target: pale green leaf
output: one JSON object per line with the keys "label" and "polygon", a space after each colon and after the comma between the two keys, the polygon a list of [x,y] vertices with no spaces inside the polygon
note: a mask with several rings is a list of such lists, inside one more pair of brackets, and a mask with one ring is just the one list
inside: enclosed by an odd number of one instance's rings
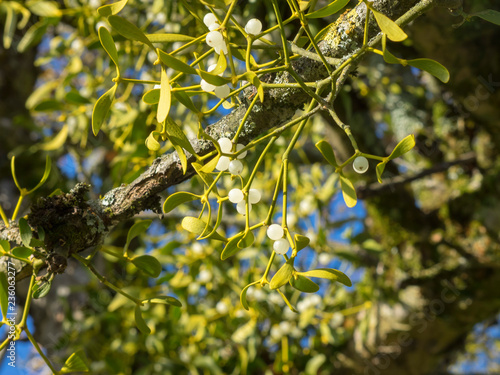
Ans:
{"label": "pale green leaf", "polygon": [[237,253],[240,249],[238,246],[238,244],[243,237],[243,233],[240,233],[231,239],[226,245],[223,250],[221,254],[221,260],[225,260]]}
{"label": "pale green leaf", "polygon": [[276,273],[271,280],[269,285],[271,289],[277,289],[289,282],[289,281],[293,274],[293,258],[290,258]]}
{"label": "pale green leaf", "polygon": [[171,105],[171,89],[168,77],[165,66],[163,64],[161,67],[161,82],[160,93],[157,111],[157,121],[161,123],[161,122],[165,121],[170,111]]}
{"label": "pale green leaf", "polygon": [[160,94],[160,89],[151,89],[144,94],[142,98],[143,102],[144,102],[151,105],[156,104],[159,102]]}
{"label": "pale green leaf", "polygon": [[252,232],[250,231],[248,231],[245,236],[238,241],[237,246],[238,248],[243,249],[251,246],[254,242],[255,238]]}
{"label": "pale green leaf", "polygon": [[415,138],[413,134],[409,135],[399,142],[394,149],[391,154],[387,157],[387,161],[393,160],[394,159],[406,153],[412,149],[415,145]]}
{"label": "pale green leaf", "polygon": [[377,164],[376,171],[377,178],[379,183],[382,183],[382,175],[386,165],[386,162],[380,162],[382,163]]}
{"label": "pale green leaf", "polygon": [[[181,224],[182,228],[198,236],[202,234],[206,228],[210,231],[213,230],[209,224],[208,227],[206,222],[200,219],[193,217],[188,216],[183,219]],[[225,242],[227,240],[218,233],[214,231],[214,234],[209,238]]]}
{"label": "pale green leaf", "polygon": [[427,72],[434,76],[444,83],[448,82],[450,78],[450,74],[448,70],[443,65],[436,61],[431,59],[423,58],[418,59],[407,60],[408,65],[412,66],[419,69]]}
{"label": "pale green leaf", "polygon": [[317,142],[315,146],[316,146],[323,156],[333,167],[338,168],[338,164],[337,164],[333,149],[332,148],[330,144],[324,140],[320,140],[322,141]]}
{"label": "pale green leaf", "polygon": [[92,116],[92,126],[93,134],[96,135],[99,131],[107,114],[109,111],[114,99],[116,91],[117,85],[116,83],[115,85],[100,97],[97,101],[93,109]]}
{"label": "pale green leaf", "polygon": [[327,17],[336,13],[343,9],[349,2],[351,0],[335,0],[328,5],[318,10],[308,14],[306,14],[307,19],[308,18],[322,18]]}
{"label": "pale green leaf", "polygon": [[200,196],[194,194],[189,192],[176,192],[168,197],[165,201],[163,206],[163,210],[165,214],[171,211],[178,206],[184,203],[198,199],[200,199]]}
{"label": "pale green leaf", "polygon": [[152,131],[148,136],[145,141],[145,144],[148,149],[152,151],[156,151],[160,150],[161,146],[157,138],[160,133],[161,132],[156,131]]}
{"label": "pale green leaf", "polygon": [[66,141],[69,132],[69,128],[67,124],[64,124],[60,131],[58,132],[56,136],[49,140],[40,144],[40,149],[44,151],[50,151],[59,150],[63,146]]}
{"label": "pale green leaf", "polygon": [[357,202],[357,198],[355,189],[351,181],[341,174],[340,176],[341,188],[343,195],[344,200],[346,204],[349,208],[351,208],[355,206]]}
{"label": "pale green leaf", "polygon": [[386,34],[389,39],[393,41],[398,42],[405,40],[409,36],[393,21],[382,13],[379,12],[373,9],[371,9],[382,32]]}
{"label": "pale green leaf", "polygon": [[172,305],[178,307],[182,307],[182,303],[177,299],[173,297],[169,296],[159,296],[157,297],[151,298],[144,301],[145,302],[160,304],[165,304]]}
{"label": "pale green leaf", "polygon": [[117,14],[118,13],[124,8],[128,1],[129,0],[122,0],[115,3],[104,5],[98,8],[97,10],[100,16],[106,17]]}
{"label": "pale green leaf", "polygon": [[57,2],[55,1],[31,0],[33,1],[26,1],[26,5],[32,13],[38,16],[43,17],[61,17],[62,13]]}
{"label": "pale green leaf", "polygon": [[166,66],[175,70],[181,72],[188,74],[197,74],[197,70],[179,59],[165,52],[160,49],[157,49],[158,53],[158,55],[162,63],[166,65]]}
{"label": "pale green leaf", "polygon": [[294,236],[295,244],[297,251],[299,251],[303,249],[309,245],[310,239],[307,237],[299,234],[295,234]]}
{"label": "pale green leaf", "polygon": [[159,33],[157,34],[147,34],[146,37],[153,43],[160,43],[181,42],[189,42],[196,38],[186,35],[181,34]]}
{"label": "pale green leaf", "polygon": [[6,14],[5,19],[3,39],[3,44],[5,49],[9,49],[12,43],[13,37],[15,32],[17,21],[17,14],[14,9],[10,6],[10,2],[6,2],[3,8]]}
{"label": "pale green leaf", "polygon": [[119,75],[118,53],[113,38],[110,33],[106,27],[101,26],[98,31],[100,41],[103,47],[115,65],[116,66],[117,74]]}
{"label": "pale green leaf", "polygon": [[321,268],[304,272],[300,272],[297,274],[304,276],[320,278],[327,279],[339,282],[349,287],[353,285],[350,280],[345,274],[340,271],[333,269]]}
{"label": "pale green leaf", "polygon": [[300,291],[307,293],[314,293],[318,291],[319,289],[319,285],[314,282],[306,277],[299,274],[297,274],[290,278],[290,283],[292,287]]}

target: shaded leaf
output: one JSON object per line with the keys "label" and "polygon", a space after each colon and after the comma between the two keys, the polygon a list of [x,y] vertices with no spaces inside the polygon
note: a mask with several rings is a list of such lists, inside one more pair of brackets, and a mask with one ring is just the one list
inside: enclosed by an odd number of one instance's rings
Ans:
{"label": "shaded leaf", "polygon": [[135,315],[135,321],[138,329],[144,334],[150,334],[151,332],[150,328],[147,325],[145,321],[142,316],[142,312],[139,305],[138,304],[135,308],[134,317]]}
{"label": "shaded leaf", "polygon": [[17,50],[19,53],[23,53],[30,48],[38,44],[42,38],[46,33],[49,24],[45,19],[36,23],[29,28],[24,34],[22,38],[19,42],[17,46]]}
{"label": "shaded leaf", "polygon": [[20,218],[18,223],[20,232],[21,239],[24,246],[29,247],[32,236],[32,233],[31,228],[27,222],[28,221],[24,218]]}
{"label": "shaded leaf", "polygon": [[10,250],[10,245],[9,241],[2,239],[0,239],[0,248],[2,248],[3,252],[8,253]]}
{"label": "shaded leaf", "polygon": [[173,95],[176,99],[178,101],[182,104],[187,108],[195,113],[199,113],[200,111],[199,110],[194,104],[187,93],[183,91],[176,91],[172,92]]}
{"label": "shaded leaf", "polygon": [[347,178],[341,174],[340,175],[341,189],[342,191],[344,200],[346,204],[349,208],[351,208],[355,206],[357,202],[357,198],[355,189],[351,181]]}
{"label": "shaded leaf", "polygon": [[217,86],[221,86],[223,85],[231,82],[230,79],[222,77],[219,76],[211,73],[197,69],[197,72],[199,76],[207,82],[213,85]]}
{"label": "shaded leaf", "polygon": [[178,206],[184,203],[195,200],[200,199],[200,196],[194,194],[189,192],[177,192],[173,194],[169,196],[168,196],[164,203],[163,208],[164,213],[167,213],[171,211]]}
{"label": "shaded leaf", "polygon": [[479,17],[489,22],[500,26],[500,12],[490,9],[482,11],[476,13],[470,14],[469,17]]}
{"label": "shaded leaf", "polygon": [[225,260],[237,253],[240,249],[238,246],[238,244],[242,238],[244,233],[240,233],[231,239],[226,245],[223,250],[221,254],[221,260]]}
{"label": "shaded leaf", "polygon": [[145,300],[145,302],[154,303],[165,304],[174,305],[172,306],[182,307],[182,303],[177,299],[173,297],[169,296],[159,296],[157,297],[156,297]]}
{"label": "shaded leaf", "polygon": [[335,0],[328,5],[318,10],[308,14],[306,14],[306,18],[322,18],[327,17],[334,14],[338,12],[346,6],[349,2],[349,0]]}
{"label": "shaded leaf", "polygon": [[92,116],[92,126],[93,134],[97,135],[103,123],[104,119],[109,111],[115,96],[117,85],[116,83],[115,85],[100,97],[97,101],[93,109]]}
{"label": "shaded leaf", "polygon": [[144,94],[142,98],[143,102],[144,102],[151,105],[156,104],[159,102],[160,94],[160,89],[151,89]]}
{"label": "shaded leaf", "polygon": [[20,246],[22,247],[16,247],[12,249],[12,254],[20,258],[22,258],[28,260],[29,256],[30,256],[33,254],[34,250],[28,247]]}
{"label": "shaded leaf", "polygon": [[382,183],[382,175],[386,165],[386,162],[380,162],[382,163],[377,164],[376,171],[377,178],[379,183]]}
{"label": "shaded leaf", "polygon": [[140,255],[142,256],[137,256],[131,259],[131,262],[139,269],[148,275],[154,278],[158,277],[162,271],[162,267],[159,261],[155,257],[148,255]]}
{"label": "shaded leaf", "polygon": [[[200,177],[207,186],[211,186],[214,180],[213,179],[212,175],[203,171],[203,167],[200,163],[193,162],[192,165],[195,170]],[[217,192],[217,188],[218,187],[214,186],[213,191]]]}
{"label": "shaded leaf", "polygon": [[249,288],[250,287],[260,282],[260,280],[258,280],[249,284],[244,287],[240,294],[240,301],[243,306],[245,310],[249,310],[249,306],[246,297],[247,292]]}
{"label": "shaded leaf", "polygon": [[43,17],[61,17],[62,13],[59,7],[57,2],[53,1],[48,1],[32,0],[25,3],[28,8],[29,8],[32,13],[38,16]]}
{"label": "shaded leaf", "polygon": [[259,96],[259,99],[262,103],[264,100],[264,92],[263,87],[260,80],[255,72],[251,71],[247,72],[243,75],[243,78],[250,82],[256,87],[258,96]]}
{"label": "shaded leaf", "polygon": [[317,142],[315,146],[316,146],[323,156],[333,167],[338,168],[338,164],[337,164],[333,149],[332,148],[330,144],[324,140],[320,140],[322,141]]}
{"label": "shaded leaf", "polygon": [[353,285],[350,280],[345,274],[340,271],[333,269],[321,268],[313,270],[304,272],[298,272],[297,274],[304,276],[320,278],[327,279],[339,282],[349,287]]}
{"label": "shaded leaf", "polygon": [[51,286],[51,281],[42,281],[41,284],[36,283],[34,287],[33,288],[33,298],[38,299],[38,298],[42,298],[48,294],[50,290]]}
{"label": "shaded leaf", "polygon": [[119,16],[113,15],[108,17],[108,21],[113,28],[115,30],[121,35],[128,39],[138,41],[143,43],[155,50],[155,48],[143,32],[136,26],[127,20]]}
{"label": "shaded leaf", "polygon": [[129,230],[127,234],[127,239],[125,247],[125,249],[128,249],[128,245],[129,247],[131,241],[136,237],[142,234],[148,229],[152,222],[152,220],[142,220],[144,221],[139,221],[135,222]]}
{"label": "shaded leaf", "polygon": [[319,289],[319,285],[314,282],[306,277],[298,274],[293,276],[290,280],[290,284],[296,289],[303,292],[310,293],[314,293],[318,291]]}
{"label": "shaded leaf", "polygon": [[237,247],[241,249],[243,249],[251,246],[254,242],[255,238],[252,232],[250,231],[248,231],[242,239],[237,243]]}
{"label": "shaded leaf", "polygon": [[193,155],[196,155],[193,147],[189,141],[187,137],[182,130],[173,119],[169,118],[168,117],[166,125],[166,130],[168,137],[172,144],[180,146]]}
{"label": "shaded leaf", "polygon": [[187,64],[173,56],[165,52],[160,49],[157,49],[158,53],[158,55],[162,63],[166,65],[166,66],[175,70],[181,72],[188,74],[197,74],[197,73],[196,69]]}
{"label": "shaded leaf", "polygon": [[297,251],[299,251],[303,249],[309,245],[310,239],[307,237],[299,234],[295,234],[294,238]]}
{"label": "shaded leaf", "polygon": [[52,151],[60,149],[64,144],[66,141],[68,135],[69,129],[68,125],[66,123],[57,134],[57,135],[48,141],[40,144],[40,149],[46,151]]}
{"label": "shaded leaf", "polygon": [[6,273],[2,272],[0,274],[0,306],[3,317],[5,319],[7,318],[8,308],[8,282]]}

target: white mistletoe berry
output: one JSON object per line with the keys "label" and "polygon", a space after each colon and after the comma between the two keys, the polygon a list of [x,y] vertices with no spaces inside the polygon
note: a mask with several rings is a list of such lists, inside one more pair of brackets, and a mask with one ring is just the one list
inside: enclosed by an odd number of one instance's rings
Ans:
{"label": "white mistletoe berry", "polygon": [[255,189],[250,189],[249,192],[249,201],[251,204],[255,204],[259,202],[261,198],[261,194],[259,190]]}
{"label": "white mistletoe berry", "polygon": [[354,171],[360,174],[361,174],[365,173],[368,169],[369,165],[367,158],[363,157],[364,156],[360,156],[356,158],[353,163],[353,167]]}
{"label": "white mistletoe berry", "polygon": [[221,99],[227,97],[230,93],[230,89],[228,85],[222,85],[224,86],[219,86],[215,87],[214,92],[217,97]]}
{"label": "white mistletoe berry", "polygon": [[221,156],[216,166],[216,169],[220,171],[224,171],[228,169],[230,162],[230,158],[225,156]]}
{"label": "white mistletoe berry", "polygon": [[[237,159],[242,159],[247,155],[247,151],[245,151],[243,152],[237,156]],[[241,144],[237,144],[236,149],[236,151],[239,151],[245,147],[245,145]]]}
{"label": "white mistletoe berry", "polygon": [[200,83],[201,87],[202,90],[206,92],[213,92],[216,87],[216,86],[209,83],[203,79],[202,79]]}
{"label": "white mistletoe berry", "polygon": [[248,21],[245,27],[245,32],[249,34],[256,35],[260,33],[262,29],[262,25],[261,21],[255,18]]}
{"label": "white mistletoe berry", "polygon": [[244,200],[244,195],[241,189],[233,189],[229,191],[228,196],[230,202],[234,203],[238,203]]}
{"label": "white mistletoe berry", "polygon": [[278,240],[282,238],[284,234],[284,230],[283,229],[280,225],[276,224],[271,224],[267,230],[267,236],[272,240]]}
{"label": "white mistletoe berry", "polygon": [[243,165],[241,161],[237,160],[232,160],[229,165],[229,172],[234,175],[240,175],[243,169]]}
{"label": "white mistletoe berry", "polygon": [[209,27],[213,24],[217,22],[217,20],[216,16],[212,13],[208,13],[204,16],[203,20],[204,24],[208,27]]}
{"label": "white mistletoe berry", "polygon": [[218,140],[218,145],[219,143],[222,152],[225,153],[231,153],[233,145],[232,141],[228,138],[227,137],[223,137]]}
{"label": "white mistletoe berry", "polygon": [[273,249],[276,253],[281,255],[286,253],[287,252],[289,248],[289,243],[287,239],[281,238],[274,242],[273,247]]}
{"label": "white mistletoe berry", "polygon": [[221,45],[225,45],[223,37],[221,33],[217,31],[211,31],[207,34],[206,39],[206,43],[211,47],[219,47],[219,49]]}
{"label": "white mistletoe berry", "polygon": [[214,23],[209,26],[209,30],[212,31],[216,30],[221,26],[217,23]]}
{"label": "white mistletoe berry", "polygon": [[[246,204],[245,200],[243,200],[236,204],[236,206],[237,212],[243,215],[246,215]],[[252,206],[249,202],[248,207],[248,211],[251,212],[252,208]]]}

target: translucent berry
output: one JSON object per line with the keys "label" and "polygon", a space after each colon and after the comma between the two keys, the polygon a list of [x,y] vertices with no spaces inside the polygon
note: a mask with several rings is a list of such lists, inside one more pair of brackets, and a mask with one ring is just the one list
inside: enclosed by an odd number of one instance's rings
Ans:
{"label": "translucent berry", "polygon": [[226,137],[223,137],[218,140],[218,145],[219,143],[222,152],[225,153],[231,153],[233,144],[231,140],[230,139]]}
{"label": "translucent berry", "polygon": [[232,160],[230,163],[228,168],[230,173],[234,175],[240,175],[243,169],[243,165],[241,161],[237,160]]}
{"label": "translucent berry", "polygon": [[230,162],[230,158],[225,156],[221,156],[216,166],[216,169],[220,171],[224,171],[228,169]]}
{"label": "translucent berry", "polygon": [[360,174],[365,173],[368,169],[369,164],[367,158],[363,157],[364,156],[360,156],[356,158],[353,163],[353,167],[354,171]]}
{"label": "translucent berry", "polygon": [[244,195],[241,189],[233,189],[229,191],[228,197],[230,202],[234,203],[238,203],[244,200]]}
{"label": "translucent berry", "polygon": [[[243,215],[246,215],[246,204],[245,200],[243,200],[236,204],[236,206],[237,212]],[[252,206],[250,203],[248,204],[249,212],[251,212],[252,208]]]}
{"label": "translucent berry", "polygon": [[255,204],[259,202],[261,199],[261,194],[259,190],[255,189],[250,189],[249,192],[249,201],[251,204]]}
{"label": "translucent berry", "polygon": [[212,31],[216,30],[221,26],[217,23],[214,23],[209,26],[209,30]]}
{"label": "translucent berry", "polygon": [[262,29],[262,24],[260,20],[254,18],[248,21],[245,27],[245,32],[249,34],[256,35],[260,33]]}
{"label": "translucent berry", "polygon": [[224,45],[224,41],[223,37],[221,33],[217,31],[211,31],[207,34],[206,39],[206,43],[211,47],[215,47],[219,46]]}
{"label": "translucent berry", "polygon": [[284,234],[284,230],[283,229],[280,225],[276,224],[271,224],[267,230],[267,236],[272,240],[278,240],[282,238]]}
{"label": "translucent berry", "polygon": [[[247,155],[247,151],[245,151],[243,152],[237,156],[237,159],[242,159]],[[236,149],[236,151],[239,151],[245,147],[245,145],[241,144],[237,144]]]}
{"label": "translucent berry", "polygon": [[[228,85],[222,85],[224,86],[219,86],[215,87],[214,92],[217,97],[221,99],[227,97],[230,93],[230,89]],[[240,158],[239,156],[238,158]]]}
{"label": "translucent berry", "polygon": [[216,311],[220,314],[227,314],[229,310],[229,308],[225,302],[221,301],[219,301],[216,306]]}
{"label": "translucent berry", "polygon": [[212,13],[207,13],[204,17],[203,21],[206,26],[209,27],[213,24],[217,22],[217,20],[216,16]]}
{"label": "translucent berry", "polygon": [[274,242],[273,247],[273,248],[276,253],[281,255],[286,253],[287,252],[289,248],[289,243],[287,239],[281,238]]}
{"label": "translucent berry", "polygon": [[202,79],[200,83],[201,87],[202,90],[206,92],[213,92],[216,87],[216,86],[209,83],[203,79]]}
{"label": "translucent berry", "polygon": [[223,41],[222,44],[215,46],[214,47],[216,53],[220,55],[221,53],[221,52],[226,55],[228,53],[226,44]]}

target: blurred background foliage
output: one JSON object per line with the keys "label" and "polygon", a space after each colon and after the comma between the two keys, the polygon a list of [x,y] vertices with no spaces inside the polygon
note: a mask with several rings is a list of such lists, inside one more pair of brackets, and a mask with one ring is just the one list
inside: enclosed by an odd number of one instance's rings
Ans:
{"label": "blurred background foliage", "polygon": [[[345,208],[333,171],[313,146],[325,137],[333,146],[338,160],[345,160],[353,153],[346,137],[328,117],[314,116],[292,155],[289,227],[311,238],[310,247],[300,253],[298,268],[318,266],[338,268],[350,276],[353,287],[325,282],[316,296],[288,290],[287,295],[300,311],[297,315],[286,307],[277,292],[253,286],[248,293],[250,311],[243,310],[238,297],[242,287],[262,276],[271,247],[263,229],[256,234],[255,245],[222,262],[220,242],[200,241],[180,228],[181,217],[200,210],[199,204],[186,204],[161,218],[147,211],[139,217],[154,220],[146,235],[131,242],[133,254],[152,254],[164,265],[161,276],[153,280],[129,264],[101,253],[95,260],[97,269],[111,282],[142,298],[160,294],[176,295],[183,303],[183,308],[152,304],[143,313],[152,335],[142,335],[135,326],[133,304],[103,287],[90,273],[71,261],[65,274],[57,277],[49,295],[32,306],[35,335],[53,362],[60,365],[75,348],[84,348],[94,374],[259,374],[263,373],[320,374],[415,374],[499,370],[498,315],[500,309],[499,250],[500,204],[498,192],[500,131],[500,72],[499,27],[476,18],[458,28],[451,27],[462,20],[444,9],[435,9],[406,28],[410,40],[390,46],[393,53],[404,58],[430,57],[448,67],[452,78],[446,85],[417,70],[384,63],[380,56],[368,56],[348,81],[336,103],[340,117],[350,125],[362,151],[386,156],[405,135],[416,134],[417,148],[386,167],[384,185],[378,185],[373,164],[365,175],[350,174],[361,198],[354,210]],[[119,86],[117,99],[101,132],[95,138],[89,128],[93,104],[112,84],[113,67],[100,44],[96,31],[106,20],[96,12],[102,1],[2,1],[0,7],[4,43],[0,48],[0,203],[10,214],[18,195],[10,175],[9,159],[15,154],[21,185],[34,186],[42,176],[47,152],[56,163],[48,182],[32,198],[47,196],[57,189],[67,191],[80,181],[92,184],[91,198],[97,198],[115,187],[133,180],[160,154],[171,150],[168,141],[157,154],[147,149],[143,141],[156,126],[155,109],[140,99],[154,84]],[[188,10],[202,18],[208,9],[198,1],[152,0],[129,2],[120,15],[149,33],[164,32],[198,36],[206,30]],[[159,72],[148,49],[112,33],[118,47],[120,66],[128,78],[159,81]],[[254,184],[263,192],[263,200],[251,211],[254,217],[265,216],[274,188],[276,168],[292,134],[285,131],[258,173]],[[239,1],[236,18],[243,26],[249,18],[259,18],[267,28],[276,22],[270,1]],[[197,115],[174,103],[171,115],[189,136],[197,133]],[[221,229],[230,235],[244,228],[244,220],[231,209],[225,212]],[[105,247],[123,247],[131,222],[124,222],[111,232]],[[498,7],[494,0],[465,1],[464,10],[468,13]],[[165,194],[180,190],[201,193],[204,185],[195,177]],[[26,355],[25,370],[48,372],[37,355]],[[191,97],[198,108],[210,108],[217,102],[206,94]],[[335,16],[310,21],[315,33],[335,20]],[[260,63],[275,57],[275,51],[257,49],[254,56]],[[251,150],[246,163],[252,166],[261,150]],[[205,121],[208,125],[229,111],[223,109]],[[291,40],[300,25],[292,24],[286,28]],[[169,52],[181,46],[177,42],[161,45]],[[235,183],[227,179],[220,185],[229,191]],[[283,1],[283,16],[290,12]],[[319,0],[317,9],[328,2]]]}

